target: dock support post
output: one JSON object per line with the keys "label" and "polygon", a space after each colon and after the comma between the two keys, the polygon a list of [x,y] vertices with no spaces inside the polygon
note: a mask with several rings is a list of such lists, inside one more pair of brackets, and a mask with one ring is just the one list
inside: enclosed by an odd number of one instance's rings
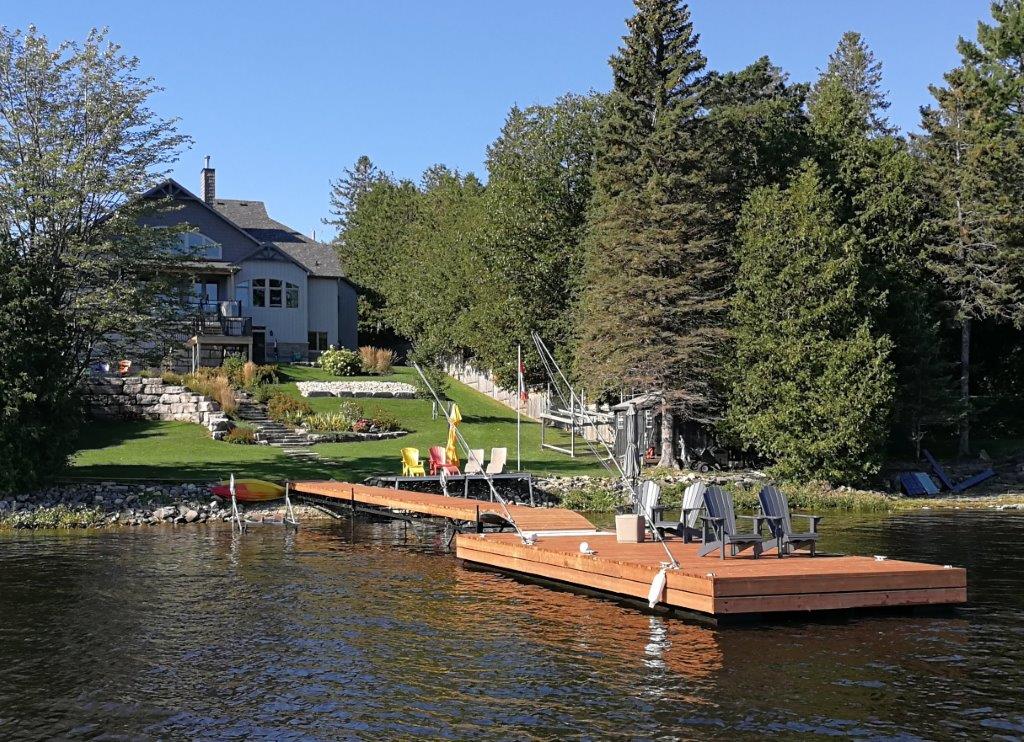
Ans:
{"label": "dock support post", "polygon": [[534,492],[533,485],[533,475],[528,473],[527,478],[529,497],[531,506],[535,506]]}
{"label": "dock support post", "polygon": [[290,482],[286,482],[285,491],[285,502],[286,510],[284,520],[284,524],[297,529],[299,524],[294,512],[294,510],[290,498]]}
{"label": "dock support post", "polygon": [[232,530],[234,531],[236,524],[240,534],[245,532],[245,525],[240,513],[237,502],[234,475],[231,474],[229,486],[232,504]]}
{"label": "dock support post", "polygon": [[483,533],[483,525],[480,519],[480,509],[478,504],[476,507],[476,518],[475,527],[476,533]]}

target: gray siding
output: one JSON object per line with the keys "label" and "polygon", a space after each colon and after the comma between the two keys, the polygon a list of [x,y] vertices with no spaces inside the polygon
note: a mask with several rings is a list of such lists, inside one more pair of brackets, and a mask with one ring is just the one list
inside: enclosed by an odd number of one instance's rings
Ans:
{"label": "gray siding", "polygon": [[353,349],[357,349],[358,344],[357,291],[351,284],[343,280],[338,280],[339,345]]}
{"label": "gray siding", "polygon": [[[308,318],[307,308],[310,300],[308,281],[306,271],[290,261],[246,261],[241,264],[241,269],[235,278],[236,286],[243,282],[250,282],[249,294],[243,301],[245,314],[252,316],[254,325],[267,327],[267,342],[269,347],[271,339],[270,331],[279,343],[301,343],[304,347],[307,342]],[[258,278],[273,278],[299,285],[299,308],[254,307],[251,303],[251,281]]]}
{"label": "gray siding", "polygon": [[338,280],[331,278],[319,278],[309,277],[308,326],[309,331],[327,332],[328,338],[328,343],[332,345],[339,345]]}
{"label": "gray siding", "polygon": [[172,226],[185,222],[194,227],[200,232],[222,246],[222,260],[229,262],[237,262],[258,248],[258,244],[253,240],[234,228],[221,217],[200,204],[190,201],[177,201],[181,207],[148,216],[141,221],[148,226]]}

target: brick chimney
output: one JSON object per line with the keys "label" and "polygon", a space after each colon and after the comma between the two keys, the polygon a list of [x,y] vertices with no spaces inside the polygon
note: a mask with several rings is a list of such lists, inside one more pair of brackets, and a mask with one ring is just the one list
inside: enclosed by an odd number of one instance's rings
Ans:
{"label": "brick chimney", "polygon": [[215,169],[210,166],[210,155],[205,156],[205,163],[201,173],[201,195],[203,199],[207,204],[212,205],[216,197]]}

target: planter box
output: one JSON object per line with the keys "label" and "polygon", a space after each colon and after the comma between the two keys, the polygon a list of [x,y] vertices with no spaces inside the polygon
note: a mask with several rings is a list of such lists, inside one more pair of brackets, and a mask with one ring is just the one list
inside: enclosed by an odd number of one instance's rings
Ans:
{"label": "planter box", "polygon": [[643,516],[632,514],[625,514],[623,515],[616,515],[615,519],[616,527],[616,535],[618,543],[643,543],[645,540],[645,526]]}

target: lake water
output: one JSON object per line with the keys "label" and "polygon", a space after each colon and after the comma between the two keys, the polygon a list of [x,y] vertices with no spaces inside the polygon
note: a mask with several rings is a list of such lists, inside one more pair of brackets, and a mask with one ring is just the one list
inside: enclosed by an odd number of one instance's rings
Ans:
{"label": "lake water", "polygon": [[527,739],[830,737],[893,738],[1021,738],[1024,725],[1024,512],[953,512],[878,517],[829,516],[823,524],[829,549],[962,565],[969,569],[970,606],[942,616],[872,616],[719,629],[641,613],[610,602],[528,585],[494,574],[468,570],[442,551],[444,537],[436,530],[388,523],[307,523],[295,534],[273,526],[254,527],[241,538],[219,526],[60,534],[0,533],[0,739],[86,739],[207,738],[340,739],[476,738]]}

